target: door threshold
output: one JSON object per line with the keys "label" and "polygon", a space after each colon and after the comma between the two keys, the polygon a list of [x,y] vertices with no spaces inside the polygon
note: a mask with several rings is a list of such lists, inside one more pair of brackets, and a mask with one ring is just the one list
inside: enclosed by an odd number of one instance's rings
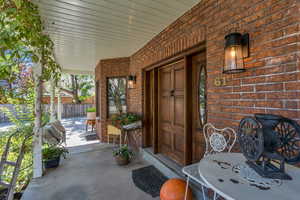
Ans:
{"label": "door threshold", "polygon": [[144,148],[143,151],[143,156],[146,160],[150,161],[150,163],[155,165],[156,164],[160,165],[159,169],[163,167],[168,169],[165,171],[168,171],[166,176],[169,178],[184,178],[185,176],[182,172],[182,166],[169,158],[159,153],[158,154],[154,154],[152,148]]}

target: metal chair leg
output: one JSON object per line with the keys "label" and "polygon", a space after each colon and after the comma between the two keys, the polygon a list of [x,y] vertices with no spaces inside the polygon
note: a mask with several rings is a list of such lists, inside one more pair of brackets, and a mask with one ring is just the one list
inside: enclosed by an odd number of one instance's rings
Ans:
{"label": "metal chair leg", "polygon": [[206,200],[205,188],[202,184],[201,186],[202,190],[203,199]]}
{"label": "metal chair leg", "polygon": [[214,190],[214,200],[218,199],[217,198],[217,194]]}
{"label": "metal chair leg", "polygon": [[186,185],[185,195],[185,198],[183,199],[187,200],[187,196],[189,184],[190,178],[188,175]]}

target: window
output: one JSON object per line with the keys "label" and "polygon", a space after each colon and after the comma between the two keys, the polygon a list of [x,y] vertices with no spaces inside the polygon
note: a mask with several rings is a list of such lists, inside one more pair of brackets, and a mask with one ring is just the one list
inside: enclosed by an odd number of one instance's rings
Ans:
{"label": "window", "polygon": [[206,69],[205,65],[201,65],[200,67],[199,76],[199,81],[198,98],[199,114],[200,124],[202,128],[206,122],[207,117],[206,110],[206,81],[207,77],[206,73]]}
{"label": "window", "polygon": [[108,90],[107,103],[108,101],[108,118],[115,114],[120,114],[125,113],[127,109],[126,102],[126,95],[127,81],[126,77],[117,77],[115,78],[108,78],[107,82]]}

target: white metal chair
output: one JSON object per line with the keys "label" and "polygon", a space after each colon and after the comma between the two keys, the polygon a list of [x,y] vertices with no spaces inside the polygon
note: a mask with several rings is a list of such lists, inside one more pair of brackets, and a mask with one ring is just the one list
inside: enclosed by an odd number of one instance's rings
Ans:
{"label": "white metal chair", "polygon": [[[231,152],[232,149],[235,144],[236,140],[236,132],[231,128],[218,129],[210,123],[207,123],[203,128],[203,132],[206,144],[206,148],[204,156],[205,157],[211,154],[222,152]],[[185,200],[186,200],[187,196],[187,193],[190,180],[191,179],[200,184],[202,189],[203,199],[206,200],[205,188],[209,188],[204,182],[200,176],[198,170],[198,163],[184,167],[182,170],[185,175],[187,175],[187,181],[185,195]],[[216,192],[214,192],[214,196],[213,199],[215,200],[218,198]]]}
{"label": "white metal chair", "polygon": [[107,125],[107,138],[108,136],[107,142],[109,145],[110,141],[110,137],[113,137],[113,142],[115,145],[115,140],[117,136],[119,139],[119,146],[123,145],[122,144],[122,130],[116,127],[111,125]]}

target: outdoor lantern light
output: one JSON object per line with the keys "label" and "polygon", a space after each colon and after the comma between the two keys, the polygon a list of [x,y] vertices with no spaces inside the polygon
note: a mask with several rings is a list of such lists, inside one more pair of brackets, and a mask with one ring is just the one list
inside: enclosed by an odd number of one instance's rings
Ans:
{"label": "outdoor lantern light", "polygon": [[223,73],[229,74],[243,72],[245,71],[244,64],[244,58],[250,57],[249,56],[249,34],[245,34],[243,35],[239,33],[232,33],[226,36],[225,37],[225,60],[224,64]]}
{"label": "outdoor lantern light", "polygon": [[129,76],[128,77],[128,87],[129,89],[133,89],[135,87],[136,81],[136,76],[131,75]]}

